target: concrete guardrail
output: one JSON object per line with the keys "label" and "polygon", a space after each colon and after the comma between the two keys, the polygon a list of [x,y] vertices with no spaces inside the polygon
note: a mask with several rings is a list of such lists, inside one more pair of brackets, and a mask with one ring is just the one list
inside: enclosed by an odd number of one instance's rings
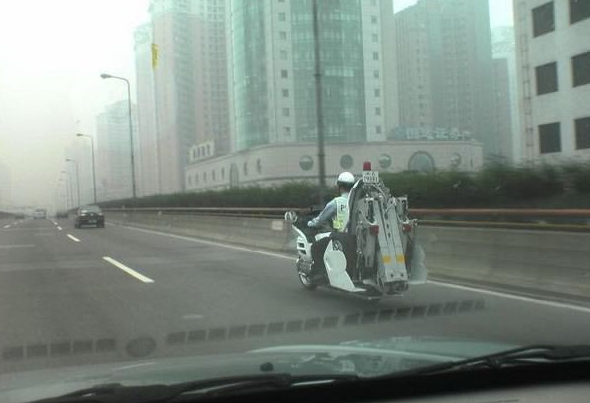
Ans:
{"label": "concrete guardrail", "polygon": [[[466,228],[419,225],[418,239],[426,252],[430,278],[445,279],[460,283],[472,284],[555,299],[566,300],[590,301],[590,268],[588,246],[590,242],[590,233],[482,228]],[[155,230],[173,234],[188,236],[295,254],[295,239],[289,223],[277,218],[243,216],[171,213],[149,210],[107,211],[107,222]]]}

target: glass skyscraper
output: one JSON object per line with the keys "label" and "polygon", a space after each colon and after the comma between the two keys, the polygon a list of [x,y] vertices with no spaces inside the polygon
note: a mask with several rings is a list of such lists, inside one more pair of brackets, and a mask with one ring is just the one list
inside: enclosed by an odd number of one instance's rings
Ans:
{"label": "glass skyscraper", "polygon": [[[316,114],[318,110],[315,97],[315,67],[312,0],[231,0],[230,13],[230,49],[233,65],[230,95],[233,99],[232,130],[235,149],[241,150],[264,144],[280,142],[315,141],[317,137]],[[322,89],[323,128],[326,141],[331,142],[363,141],[381,138],[383,124],[379,115],[382,108],[381,57],[381,44],[375,37],[380,35],[380,2],[357,0],[322,0],[318,2],[320,25],[319,31]],[[375,114],[368,126],[367,111]],[[368,72],[368,60],[376,65]],[[369,52],[370,42],[376,48]]]}

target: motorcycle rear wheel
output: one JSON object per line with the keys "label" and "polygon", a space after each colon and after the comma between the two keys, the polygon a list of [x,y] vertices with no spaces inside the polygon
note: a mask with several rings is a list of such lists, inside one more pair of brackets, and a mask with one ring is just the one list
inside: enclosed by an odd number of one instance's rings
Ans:
{"label": "motorcycle rear wheel", "polygon": [[314,291],[317,287],[317,285],[312,282],[306,274],[299,272],[298,273],[298,277],[300,281],[300,282],[305,289],[309,291]]}

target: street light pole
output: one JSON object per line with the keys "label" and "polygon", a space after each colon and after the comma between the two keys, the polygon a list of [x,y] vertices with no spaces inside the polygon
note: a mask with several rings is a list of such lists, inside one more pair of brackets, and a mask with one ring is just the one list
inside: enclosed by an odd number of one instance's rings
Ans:
{"label": "street light pole", "polygon": [[130,152],[131,156],[131,167],[132,189],[132,196],[135,200],[136,196],[136,192],[135,168],[134,155],[133,129],[132,122],[132,115],[131,92],[131,86],[129,80],[123,77],[115,76],[108,74],[103,73],[101,76],[102,79],[116,79],[124,81],[127,85],[128,99],[128,108],[129,128],[130,144],[131,148]]}
{"label": "street light pole", "polygon": [[314,75],[315,79],[316,122],[317,130],[319,184],[319,202],[322,206],[324,203],[326,188],[325,155],[323,125],[322,95],[321,72],[320,49],[319,26],[318,4],[318,0],[313,0],[312,12],[313,16],[313,31],[314,45],[315,67],[315,71]]}
{"label": "street light pole", "polygon": [[68,171],[64,170],[60,172],[67,175],[67,180],[69,183],[69,187],[70,203],[70,207],[72,207],[74,206],[73,193],[73,187],[71,173]]}
{"label": "street light pole", "polygon": [[92,158],[92,166],[93,186],[93,190],[94,204],[97,204],[97,196],[96,179],[95,158],[95,154],[94,141],[92,136],[83,134],[81,133],[77,133],[76,136],[79,137],[85,137],[90,138],[91,142]]}
{"label": "street light pole", "polygon": [[77,196],[78,207],[81,207],[80,198],[80,185],[79,170],[77,161],[68,158],[67,160],[66,158],[66,162],[73,162],[75,165],[76,170]]}
{"label": "street light pole", "polygon": [[67,181],[62,177],[59,181],[60,182],[60,186],[63,182],[63,190],[61,186],[58,188],[61,189],[62,189],[65,195],[65,203],[66,211],[69,211],[70,205],[69,194]]}

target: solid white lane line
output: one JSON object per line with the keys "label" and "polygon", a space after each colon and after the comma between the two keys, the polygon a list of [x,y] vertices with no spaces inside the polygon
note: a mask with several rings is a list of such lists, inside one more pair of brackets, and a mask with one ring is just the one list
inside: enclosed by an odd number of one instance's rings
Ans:
{"label": "solid white lane line", "polygon": [[[512,294],[494,291],[473,287],[469,287],[450,283],[428,280],[429,284],[446,287],[453,288],[509,299],[559,308],[583,312],[590,313],[590,308],[570,304],[544,300]],[[136,231],[153,234],[204,244],[240,251],[259,254],[288,260],[297,261],[296,257],[285,254],[276,253],[265,251],[224,244],[213,241],[204,240],[196,238],[192,238],[158,231],[121,225],[119,226]]]}
{"label": "solid white lane line", "polygon": [[130,275],[141,281],[145,283],[154,283],[154,280],[141,274],[134,270],[128,267],[112,258],[106,256],[102,259],[118,268],[124,271]]}
{"label": "solid white lane line", "polygon": [[547,306],[572,310],[586,313],[590,313],[590,308],[564,303],[539,299],[531,297],[520,296],[518,295],[472,287],[436,281],[428,280],[429,284],[466,291],[475,292],[503,298],[515,300],[523,302],[534,303]]}
{"label": "solid white lane line", "polygon": [[[147,233],[164,236],[177,239],[224,248],[239,251],[264,255],[288,260],[297,261],[296,257],[284,254],[277,253],[256,249],[251,249],[244,247],[224,244],[218,242],[201,239],[166,233],[158,231],[139,228],[121,225],[117,225],[127,229]],[[112,226],[117,224],[108,224]]]}
{"label": "solid white lane line", "polygon": [[82,242],[79,239],[70,234],[67,234],[67,237],[71,239],[72,241],[77,242]]}
{"label": "solid white lane line", "polygon": [[57,229],[60,231],[62,231],[62,227],[58,226],[57,225]]}
{"label": "solid white lane line", "polygon": [[28,248],[35,247],[35,245],[33,244],[13,244],[11,245],[0,245],[0,249],[4,249],[21,248]]}

